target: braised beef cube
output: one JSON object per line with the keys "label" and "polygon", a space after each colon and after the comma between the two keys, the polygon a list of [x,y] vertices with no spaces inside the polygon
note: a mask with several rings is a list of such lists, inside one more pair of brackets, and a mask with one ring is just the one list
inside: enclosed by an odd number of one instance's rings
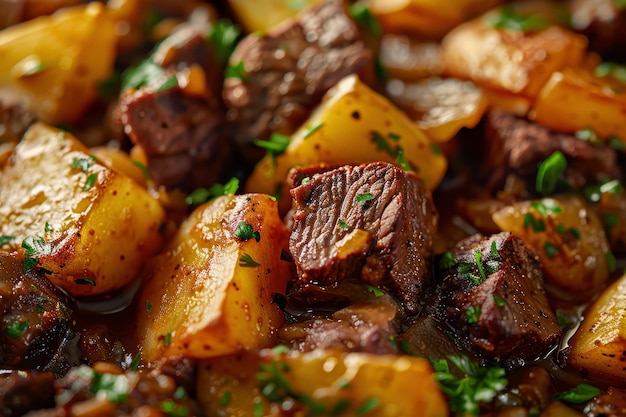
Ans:
{"label": "braised beef cube", "polygon": [[355,304],[337,311],[328,319],[317,319],[289,325],[279,330],[279,335],[281,339],[296,345],[300,351],[306,352],[316,349],[340,349],[345,351],[379,353],[396,353],[397,349],[394,343],[398,330],[398,311],[392,302],[375,302],[371,303]]}
{"label": "braised beef cube", "polygon": [[572,28],[586,35],[590,42],[591,49],[602,54],[605,60],[623,62],[626,57],[623,46],[626,41],[626,10],[622,7],[618,6],[619,2],[612,0],[574,0],[569,3],[571,15],[571,24]]}
{"label": "braised beef cube", "polygon": [[437,274],[436,303],[431,307],[433,316],[443,329],[453,332],[457,343],[468,350],[489,358],[516,358],[529,359],[539,356],[558,342],[561,332],[557,319],[550,307],[544,290],[541,266],[537,254],[520,239],[504,231],[489,238],[477,235],[465,239],[458,243],[453,251],[442,256],[437,263],[442,267]]}
{"label": "braised beef cube", "polygon": [[43,408],[50,408],[54,406],[54,374],[48,372],[30,371],[14,371],[0,374],[0,415],[5,417],[20,416],[31,410],[35,410]]}
{"label": "braised beef cube", "polygon": [[291,134],[302,124],[312,110],[320,101],[325,92],[345,76],[357,72],[371,61],[372,54],[360,36],[358,27],[346,12],[343,0],[329,0],[301,13],[296,20],[280,25],[274,31],[261,35],[254,32],[240,42],[230,58],[230,66],[241,70],[239,76],[232,75],[225,79],[223,97],[228,109],[228,119],[236,124],[236,139],[242,150],[252,160],[261,158],[264,151],[252,145],[255,138],[268,139],[272,132]]}
{"label": "braised beef cube", "polygon": [[146,155],[151,176],[157,186],[162,185],[169,188],[177,187],[186,190],[213,184],[219,176],[221,163],[227,152],[227,147],[223,116],[220,110],[212,106],[204,99],[185,94],[178,86],[162,91],[155,91],[149,87],[143,87],[137,90],[124,93],[120,101],[121,120],[125,127],[125,131],[136,145],[140,146]]}
{"label": "braised beef cube", "polygon": [[586,415],[590,417],[618,417],[626,415],[626,390],[613,387],[609,387],[606,392],[596,397],[586,405],[585,410]]}
{"label": "braised beef cube", "polygon": [[0,367],[9,368],[47,370],[54,356],[58,354],[66,340],[73,336],[69,328],[71,315],[64,295],[46,279],[44,275],[35,269],[25,274],[22,261],[6,253],[0,253],[0,325],[2,330],[0,334]]}
{"label": "braised beef cube", "polygon": [[588,184],[595,184],[608,178],[620,179],[621,175],[618,164],[616,150],[606,146],[601,146],[578,138],[573,135],[557,133],[501,110],[492,110],[487,117],[488,150],[483,170],[488,176],[487,186],[493,190],[500,190],[508,174],[514,174],[528,181],[529,188],[534,190],[538,166],[556,151],[560,151],[566,158],[568,166],[564,174],[564,179],[571,187],[578,188]]}
{"label": "braised beef cube", "polygon": [[376,162],[355,166],[347,166],[312,176],[309,181],[291,190],[296,206],[293,216],[293,226],[289,246],[298,270],[301,282],[319,285],[331,285],[343,279],[360,279],[372,285],[385,287],[403,304],[409,314],[417,311],[420,297],[428,284],[428,268],[438,216],[430,195],[424,188],[417,176],[388,163]]}

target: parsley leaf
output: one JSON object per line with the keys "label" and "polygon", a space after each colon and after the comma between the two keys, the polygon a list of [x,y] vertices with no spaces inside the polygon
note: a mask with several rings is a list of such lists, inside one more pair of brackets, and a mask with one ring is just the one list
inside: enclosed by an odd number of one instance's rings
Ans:
{"label": "parsley leaf", "polygon": [[478,322],[481,312],[481,307],[477,305],[478,306],[472,306],[468,307],[465,313],[467,318],[467,322],[470,324],[474,324]]}
{"label": "parsley leaf", "polygon": [[198,205],[223,195],[235,194],[237,192],[239,185],[239,179],[234,177],[233,177],[224,185],[217,183],[210,187],[209,189],[201,188],[196,189],[185,198],[185,202],[189,205]]}
{"label": "parsley leaf", "polygon": [[538,31],[547,28],[549,25],[548,21],[543,17],[536,15],[527,16],[517,13],[510,5],[501,7],[497,15],[491,17],[486,23],[493,28],[499,28],[514,31]]}
{"label": "parsley leaf", "polygon": [[438,265],[439,269],[446,269],[451,268],[457,266],[458,262],[457,260],[452,252],[445,252],[439,257],[437,265]]}
{"label": "parsley leaf", "polygon": [[81,285],[87,285],[96,286],[96,282],[94,279],[86,278],[79,278],[74,280],[75,283]]}
{"label": "parsley leaf", "polygon": [[74,170],[77,168],[80,168],[82,172],[88,172],[96,158],[92,155],[91,155],[87,157],[76,157],[72,162],[71,168]]}
{"label": "parsley leaf", "polygon": [[95,372],[93,381],[88,391],[98,396],[104,396],[110,403],[117,404],[125,402],[127,398],[130,386],[127,377],[123,374],[119,375],[115,375],[107,373],[99,373]]}
{"label": "parsley leaf", "polygon": [[555,399],[571,403],[580,404],[588,401],[599,395],[600,395],[601,391],[597,388],[593,386],[586,384],[580,384],[574,388],[564,392],[559,393],[554,396]]}
{"label": "parsley leaf", "polygon": [[552,243],[548,241],[545,241],[543,246],[547,257],[550,259],[554,258],[557,254],[558,254],[559,250],[558,246],[557,246]]}
{"label": "parsley leaf", "polygon": [[16,236],[12,235],[0,235],[0,246],[6,245],[16,238]]}
{"label": "parsley leaf", "polygon": [[344,221],[341,219],[338,220],[338,225],[341,229],[345,230],[349,229],[350,226]]}
{"label": "parsley leaf", "polygon": [[238,226],[234,232],[234,236],[238,238],[238,239],[242,241],[246,241],[253,238],[258,242],[260,241],[260,235],[259,231],[254,231],[253,227],[249,224],[243,221],[238,224]]}
{"label": "parsley leaf", "polygon": [[241,59],[237,64],[233,65],[228,65],[225,71],[225,78],[236,78],[240,79],[245,82],[249,81],[250,79],[246,72],[244,63]]}
{"label": "parsley leaf", "polygon": [[544,195],[550,194],[555,191],[559,182],[560,175],[564,172],[567,167],[567,161],[564,155],[560,151],[556,151],[542,162],[539,167],[536,179],[536,190]]}
{"label": "parsley leaf", "polygon": [[501,297],[495,294],[492,295],[494,302],[498,307],[502,307],[506,305],[506,301]]}
{"label": "parsley leaf", "polygon": [[11,338],[15,339],[22,335],[25,332],[29,325],[29,320],[19,321],[14,322],[7,326],[4,330],[5,334]]}
{"label": "parsley leaf", "polygon": [[244,267],[256,267],[261,265],[261,264],[254,260],[250,255],[246,253],[239,257],[239,266]]}
{"label": "parsley leaf", "polygon": [[97,180],[97,173],[91,173],[93,174],[88,175],[82,188],[85,192],[86,191],[92,188],[95,184]]}
{"label": "parsley leaf", "polygon": [[376,397],[369,397],[356,409],[355,414],[355,415],[359,416],[364,415],[369,413],[375,409],[379,406],[380,402]]}
{"label": "parsley leaf", "polygon": [[373,36],[379,38],[382,34],[382,28],[380,23],[372,13],[368,7],[361,3],[355,3],[349,6],[349,14],[353,17],[357,24],[369,32]]}
{"label": "parsley leaf", "polygon": [[138,89],[141,87],[149,85],[164,77],[164,72],[162,68],[150,59],[146,59],[134,67],[130,67],[123,72],[121,84],[122,90],[129,88]]}
{"label": "parsley leaf", "polygon": [[321,128],[324,124],[324,122],[320,122],[322,121],[316,123],[311,126],[307,127],[307,130],[304,136],[303,135],[303,139],[306,139],[310,137],[313,133]]}
{"label": "parsley leaf", "polygon": [[355,201],[361,205],[362,206],[363,206],[369,201],[373,199],[373,195],[370,193],[362,193],[364,194],[359,194],[355,197]]}
{"label": "parsley leaf", "polygon": [[235,48],[238,39],[242,32],[240,26],[233,24],[229,19],[222,19],[215,23],[210,30],[208,37],[212,45],[217,61],[221,66],[227,63],[230,56]]}
{"label": "parsley leaf", "polygon": [[374,294],[375,297],[380,297],[384,295],[385,293],[377,287],[369,284],[365,284],[365,286],[368,290],[369,291]]}
{"label": "parsley leaf", "polygon": [[263,148],[273,157],[277,156],[285,152],[290,142],[290,138],[289,136],[277,133],[272,133],[269,140],[254,139],[253,143],[257,146]]}

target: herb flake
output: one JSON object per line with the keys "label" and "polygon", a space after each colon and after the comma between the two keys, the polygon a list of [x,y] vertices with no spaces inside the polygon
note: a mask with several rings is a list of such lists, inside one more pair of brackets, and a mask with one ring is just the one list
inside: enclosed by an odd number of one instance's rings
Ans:
{"label": "herb flake", "polygon": [[261,264],[254,260],[249,254],[245,253],[239,257],[239,266],[244,267],[256,267],[261,265]]}
{"label": "herb flake", "polygon": [[241,221],[234,232],[234,236],[238,238],[238,239],[242,241],[246,241],[253,238],[258,242],[260,241],[260,231],[254,231],[253,227],[245,221]]}

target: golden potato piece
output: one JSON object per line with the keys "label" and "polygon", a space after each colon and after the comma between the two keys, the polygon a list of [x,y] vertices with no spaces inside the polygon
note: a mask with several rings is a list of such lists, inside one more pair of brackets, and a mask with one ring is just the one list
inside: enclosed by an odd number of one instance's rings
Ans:
{"label": "golden potato piece", "polygon": [[123,288],[135,279],[146,257],[153,255],[163,245],[159,229],[165,218],[164,210],[144,189],[129,178],[114,172],[95,160],[84,146],[68,133],[38,123],[31,127],[17,146],[12,157],[5,165],[0,174],[0,235],[15,236],[14,246],[21,244],[26,257],[25,268],[42,267],[50,280],[74,296],[99,295]]}
{"label": "golden potato piece", "polygon": [[257,3],[246,0],[227,0],[230,6],[237,17],[239,22],[243,25],[247,32],[253,32],[257,31],[264,32],[276,25],[289,18],[293,17],[301,10],[313,4],[318,3],[323,0],[265,0],[262,7]]}
{"label": "golden potato piece", "polygon": [[611,382],[617,382],[622,384],[626,377],[626,308],[626,274],[615,282],[602,293],[585,312],[583,321],[570,342],[571,350],[569,354],[569,364],[573,367],[587,373],[593,378],[599,378]]}
{"label": "golden potato piece", "polygon": [[401,154],[429,190],[433,189],[441,182],[447,167],[447,161],[436,144],[432,142],[406,114],[390,103],[387,99],[376,93],[360,81],[356,75],[351,75],[341,80],[336,86],[327,93],[322,103],[311,116],[293,136],[284,153],[274,158],[268,155],[258,163],[246,184],[246,191],[277,194],[281,205],[281,210],[290,207],[291,198],[285,183],[288,171],[295,166],[304,166],[317,164],[324,162],[329,165],[358,164],[371,161],[397,162],[398,150],[402,150]]}
{"label": "golden potato piece", "polygon": [[403,81],[414,81],[432,76],[437,76],[442,74],[444,70],[444,65],[441,53],[440,43],[431,41],[425,42],[404,35],[388,34],[384,34],[381,40],[380,50],[379,54],[380,60],[386,71],[387,76],[392,79],[399,79]]}
{"label": "golden potato piece", "polygon": [[[434,417],[443,417],[448,415],[447,403],[434,378],[432,367],[427,359],[405,356],[352,353],[318,350],[303,354],[296,352],[280,353],[276,350],[264,350],[260,352],[203,361],[200,365],[197,385],[198,399],[208,416],[279,416],[282,404],[291,404],[294,410],[303,410],[302,415],[365,415],[375,417],[409,416]],[[279,384],[275,389],[271,384]]]}
{"label": "golden potato piece", "polygon": [[571,195],[518,203],[496,211],[492,217],[496,224],[504,231],[510,231],[523,239],[526,243],[537,251],[543,267],[546,290],[552,295],[566,301],[584,301],[589,299],[606,284],[609,273],[610,250],[602,223],[595,212],[579,197]]}
{"label": "golden potato piece", "polygon": [[13,94],[30,109],[36,113],[40,120],[53,124],[75,122],[82,114],[97,95],[98,84],[110,77],[114,64],[116,39],[114,23],[103,4],[94,2],[88,4],[60,10],[51,16],[43,16],[11,27],[0,32],[0,87],[9,94]]}
{"label": "golden potato piece", "polygon": [[283,314],[273,301],[273,293],[285,293],[287,281],[292,278],[293,264],[281,259],[281,250],[287,247],[288,233],[278,214],[276,202],[261,193],[237,196],[224,196],[197,208],[182,225],[164,252],[150,261],[144,273],[144,285],[137,298],[139,304],[136,330],[143,359],[150,361],[165,356],[180,354],[196,358],[205,358],[270,346],[275,342],[275,329],[284,323]]}
{"label": "golden potato piece", "polygon": [[561,27],[550,26],[542,30],[524,32],[491,27],[489,22],[498,11],[492,11],[480,17],[457,26],[442,40],[443,56],[446,66],[446,73],[457,78],[472,80],[481,86],[485,86],[495,90],[518,94],[531,99],[537,96],[540,90],[554,72],[581,62],[587,45],[586,39],[582,36]]}
{"label": "golden potato piece", "polygon": [[607,140],[615,135],[626,144],[626,91],[626,84],[613,82],[594,76],[592,70],[581,68],[569,68],[559,72],[555,72],[541,91],[534,105],[529,114],[529,118],[537,123],[557,131],[572,133],[584,129],[592,129],[599,138]]}

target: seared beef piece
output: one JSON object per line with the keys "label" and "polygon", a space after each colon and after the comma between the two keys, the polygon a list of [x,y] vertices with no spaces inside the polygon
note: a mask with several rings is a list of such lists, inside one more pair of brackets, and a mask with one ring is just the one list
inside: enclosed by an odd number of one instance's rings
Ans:
{"label": "seared beef piece", "polygon": [[0,30],[20,22],[22,18],[25,4],[27,0],[13,0],[9,1],[0,1]]}
{"label": "seared beef piece", "polygon": [[613,387],[609,387],[607,391],[595,398],[586,405],[585,410],[586,416],[593,417],[623,417],[626,413],[626,390]]}
{"label": "seared beef piece", "polygon": [[[0,253],[0,326],[2,330],[0,334],[0,367],[14,369],[26,369],[51,370],[50,367],[59,366],[57,357],[71,338],[74,336],[70,328],[71,311],[63,294],[35,269],[25,274],[22,261],[6,253]],[[73,358],[66,357],[65,361],[73,362]]]}
{"label": "seared beef piece", "polygon": [[243,151],[251,159],[260,159],[264,151],[252,145],[255,138],[267,139],[272,131],[291,135],[307,117],[312,109],[320,102],[324,93],[345,76],[357,72],[370,61],[372,54],[361,38],[358,27],[348,15],[341,0],[329,0],[313,8],[305,10],[292,22],[278,26],[274,31],[263,35],[251,34],[239,43],[230,59],[230,65],[243,65],[246,71],[242,78],[230,77],[225,80],[223,96],[228,109],[228,119],[234,122],[237,130],[236,139]]}
{"label": "seared beef piece", "polygon": [[602,54],[605,60],[612,60],[623,61],[626,57],[623,46],[626,41],[626,10],[622,7],[618,7],[616,0],[575,0],[569,3],[571,14],[571,26],[585,35],[589,38],[591,49]]}
{"label": "seared beef piece", "polygon": [[565,179],[573,188],[578,188],[588,184],[595,184],[606,178],[621,178],[615,150],[606,146],[598,146],[579,139],[572,135],[552,132],[545,128],[509,113],[499,110],[492,110],[487,117],[488,152],[484,166],[485,171],[488,175],[488,187],[493,190],[500,190],[507,175],[512,173],[527,180],[533,190],[536,175],[539,164],[556,151],[561,151],[568,161],[568,167],[565,172]]}
{"label": "seared beef piece", "polygon": [[291,190],[296,206],[293,216],[293,227],[290,239],[289,248],[296,264],[301,282],[322,285],[331,285],[346,278],[359,278],[372,285],[386,287],[404,306],[409,314],[417,312],[420,297],[423,293],[428,282],[428,266],[432,250],[433,238],[437,225],[437,214],[430,195],[413,173],[407,172],[390,163],[374,162],[356,166],[347,166],[312,176],[309,181]]}
{"label": "seared beef piece", "polygon": [[7,417],[20,416],[29,411],[44,408],[54,407],[54,375],[48,372],[30,371],[14,371],[0,374],[0,415]]}
{"label": "seared beef piece", "polygon": [[398,332],[399,325],[398,318],[398,311],[392,302],[378,302],[355,304],[337,311],[328,319],[316,319],[286,326],[279,330],[279,338],[296,345],[299,350],[304,352],[316,349],[339,349],[347,351],[378,353],[393,353],[397,352],[396,346],[393,342]]}
{"label": "seared beef piece", "polygon": [[210,105],[206,100],[185,94],[180,88],[176,87],[162,91],[155,91],[146,86],[138,90],[123,94],[119,105],[121,120],[125,127],[125,131],[136,145],[140,145],[147,157],[148,167],[155,184],[170,188],[177,187],[186,190],[213,184],[218,178],[221,163],[227,152],[227,146],[222,114],[220,110]]}
{"label": "seared beef piece", "polygon": [[477,235],[465,239],[458,243],[453,252],[454,257],[443,256],[438,263],[448,268],[438,271],[435,301],[430,308],[434,318],[445,331],[452,331],[458,344],[463,347],[486,357],[497,358],[515,358],[528,359],[536,357],[558,342],[561,332],[557,320],[548,303],[543,286],[543,276],[538,255],[520,239],[504,231],[489,238]]}
{"label": "seared beef piece", "polygon": [[36,116],[23,105],[17,102],[9,96],[0,91],[0,143],[11,142],[18,142],[22,137],[25,132],[36,120]]}

